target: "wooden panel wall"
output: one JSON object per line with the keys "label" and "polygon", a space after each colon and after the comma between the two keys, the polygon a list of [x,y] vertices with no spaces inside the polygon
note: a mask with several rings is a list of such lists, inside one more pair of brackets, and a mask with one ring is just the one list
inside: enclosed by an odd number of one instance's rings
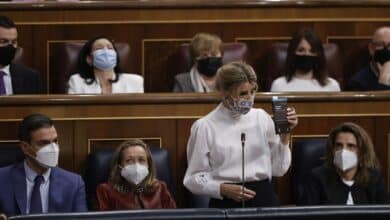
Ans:
{"label": "wooden panel wall", "polygon": [[[173,176],[177,191],[177,200],[180,207],[186,207],[185,192],[182,182],[187,165],[186,158],[186,146],[192,123],[197,119],[211,111],[219,102],[218,97],[210,94],[189,94],[183,95],[161,94],[148,94],[140,95],[131,95],[91,96],[26,96],[0,97],[0,142],[13,141],[17,140],[17,130],[19,122],[25,115],[33,113],[43,113],[53,118],[58,131],[61,150],[60,166],[66,169],[80,173],[83,171],[88,153],[103,146],[114,147],[124,139],[135,138],[141,138],[154,146],[161,146],[169,151]],[[292,138],[313,137],[324,137],[329,133],[330,129],[342,122],[351,121],[359,124],[366,129],[371,136],[385,176],[389,179],[390,163],[389,159],[390,135],[390,92],[377,92],[375,93],[349,93],[283,94],[289,98],[289,105],[294,106],[299,114],[299,124],[292,134]],[[288,173],[282,178],[277,178],[277,189],[283,204],[292,204],[292,199]],[[271,94],[265,93],[259,93],[256,97],[256,107],[260,107],[271,113]]]}
{"label": "wooden panel wall", "polygon": [[[128,42],[132,47],[133,61],[129,72],[140,73],[145,76],[145,92],[166,92],[171,91],[173,81],[171,76],[169,59],[180,43],[187,42],[196,32],[209,32],[217,34],[226,42],[233,42],[238,41],[247,43],[249,50],[248,62],[254,66],[261,77],[261,63],[264,58],[265,50],[269,44],[275,41],[285,40],[300,27],[307,26],[315,28],[324,42],[334,42],[339,44],[346,57],[344,66],[349,67],[351,63],[366,63],[365,55],[352,56],[354,49],[364,47],[368,39],[376,28],[384,25],[388,25],[390,20],[390,4],[379,0],[376,4],[370,3],[362,4],[350,3],[302,4],[260,4],[256,1],[247,0],[234,3],[219,1],[212,6],[204,2],[199,4],[192,0],[192,7],[180,1],[176,5],[172,3],[163,7],[140,1],[138,6],[134,3],[115,5],[108,2],[104,5],[96,3],[88,4],[81,4],[75,3],[56,6],[50,3],[41,4],[40,8],[16,5],[9,7],[0,7],[0,13],[8,16],[16,21],[19,31],[19,43],[24,49],[24,60],[26,64],[40,71],[43,77],[47,93],[50,89],[50,75],[55,73],[49,73],[50,42],[65,41],[86,40],[96,35],[106,35],[117,41]],[[345,69],[347,76],[356,70]]]}

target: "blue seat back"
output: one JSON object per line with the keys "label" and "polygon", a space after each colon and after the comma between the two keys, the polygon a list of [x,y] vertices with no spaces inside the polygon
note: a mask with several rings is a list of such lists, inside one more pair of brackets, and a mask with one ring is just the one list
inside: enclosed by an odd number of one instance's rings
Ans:
{"label": "blue seat back", "polygon": [[0,167],[4,167],[12,164],[16,162],[21,161],[24,159],[24,155],[17,143],[5,143],[0,145]]}
{"label": "blue seat back", "polygon": [[291,183],[294,200],[296,204],[300,204],[303,193],[304,183],[309,175],[312,169],[323,164],[322,158],[325,156],[327,138],[304,138],[293,140],[292,147],[292,153],[291,176]]}

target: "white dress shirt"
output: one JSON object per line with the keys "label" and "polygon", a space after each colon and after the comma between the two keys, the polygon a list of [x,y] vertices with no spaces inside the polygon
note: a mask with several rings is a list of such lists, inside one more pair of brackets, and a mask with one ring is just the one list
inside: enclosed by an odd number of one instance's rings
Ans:
{"label": "white dress shirt", "polygon": [[[143,77],[139,75],[135,74],[121,73],[118,81],[112,84],[112,93],[144,93]],[[68,82],[68,94],[101,94],[102,92],[99,79],[96,78],[96,81],[89,85],[85,83],[85,80],[78,74],[73,74],[70,78]]]}
{"label": "white dress shirt", "polygon": [[339,84],[335,79],[328,77],[328,82],[325,86],[321,86],[317,80],[315,79],[304,79],[293,77],[290,82],[287,82],[287,81],[286,77],[282,76],[273,81],[270,91],[273,92],[294,92],[294,91],[298,92],[303,91],[301,92],[310,91],[324,92],[329,91],[329,92],[334,91],[339,91],[341,90]]}
{"label": "white dress shirt", "polygon": [[2,71],[6,74],[3,77],[6,93],[6,95],[12,95],[13,93],[12,82],[10,72],[10,65],[5,66],[4,68],[0,69],[0,71]]}
{"label": "white dress shirt", "polygon": [[[353,197],[352,196],[351,191],[348,192],[347,202],[346,200],[346,205],[354,205]],[[345,184],[350,187],[354,184],[354,183],[353,179],[352,181],[348,181],[343,179],[342,180],[344,183]]]}
{"label": "white dress shirt", "polygon": [[[40,186],[40,191],[42,203],[42,212],[47,214],[48,210],[49,195],[50,177],[51,169],[50,168],[42,175],[44,179]],[[34,185],[34,181],[36,177],[38,174],[29,167],[25,161],[24,163],[24,167],[26,175],[27,196],[27,198],[26,213],[29,214],[30,208],[30,204],[31,196]]]}
{"label": "white dress shirt", "polygon": [[246,137],[245,148],[245,182],[258,181],[267,179],[271,180],[272,176],[281,176],[288,170],[291,160],[291,153],[288,145],[282,145],[279,135],[275,134],[273,119],[263,110],[252,108],[247,114],[234,118],[230,110],[221,103],[217,108],[204,117],[198,120],[192,125],[191,132],[187,147],[188,168],[187,168],[183,183],[192,193],[199,194],[208,195],[214,198],[222,199],[220,192],[220,183],[237,183],[241,182],[242,170],[242,156],[241,133],[245,133]]}

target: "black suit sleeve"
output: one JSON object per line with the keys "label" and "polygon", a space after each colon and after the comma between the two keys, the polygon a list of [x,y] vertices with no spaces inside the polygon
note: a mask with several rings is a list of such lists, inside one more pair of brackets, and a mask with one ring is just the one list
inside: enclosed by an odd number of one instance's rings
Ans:
{"label": "black suit sleeve", "polygon": [[34,71],[32,71],[31,78],[31,94],[41,94],[43,91],[41,78],[39,73]]}
{"label": "black suit sleeve", "polygon": [[388,204],[389,202],[389,195],[387,191],[386,183],[383,176],[379,172],[378,174],[378,178],[376,182],[375,191],[375,195],[376,199],[375,203],[380,204]]}
{"label": "black suit sleeve", "polygon": [[347,91],[362,91],[366,90],[360,85],[360,83],[355,80],[352,79],[348,81],[346,88]]}
{"label": "black suit sleeve", "polygon": [[41,94],[42,92],[42,85],[41,78],[39,73],[20,64],[11,64],[10,67],[11,78],[13,91],[14,94]]}
{"label": "black suit sleeve", "polygon": [[316,174],[312,171],[307,179],[306,183],[304,185],[304,189],[302,197],[300,200],[301,200],[302,205],[317,205],[321,204],[321,199],[320,192],[321,184],[319,178],[315,175]]}

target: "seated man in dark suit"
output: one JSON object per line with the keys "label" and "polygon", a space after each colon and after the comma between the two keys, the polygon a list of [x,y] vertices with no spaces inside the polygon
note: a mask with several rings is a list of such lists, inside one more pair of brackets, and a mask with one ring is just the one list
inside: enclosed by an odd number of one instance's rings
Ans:
{"label": "seated man in dark suit", "polygon": [[6,167],[0,168],[0,213],[4,213],[8,216],[24,214],[63,212],[80,212],[87,211],[85,189],[84,182],[80,176],[57,167],[59,152],[57,133],[55,128],[51,119],[44,115],[38,114],[33,114],[24,118],[20,125],[19,130],[20,147],[25,155],[25,160]]}
{"label": "seated man in dark suit", "polygon": [[369,51],[372,58],[371,62],[365,68],[354,75],[349,81],[347,85],[347,90],[360,91],[386,90],[390,90],[390,26],[386,26],[380,28],[376,30],[371,41],[368,46]]}
{"label": "seated man in dark suit", "polygon": [[15,56],[18,44],[17,41],[18,34],[14,22],[6,16],[0,16],[0,95],[25,94],[37,94],[41,93],[42,86],[41,85],[41,80],[38,73],[20,64],[11,63]]}

